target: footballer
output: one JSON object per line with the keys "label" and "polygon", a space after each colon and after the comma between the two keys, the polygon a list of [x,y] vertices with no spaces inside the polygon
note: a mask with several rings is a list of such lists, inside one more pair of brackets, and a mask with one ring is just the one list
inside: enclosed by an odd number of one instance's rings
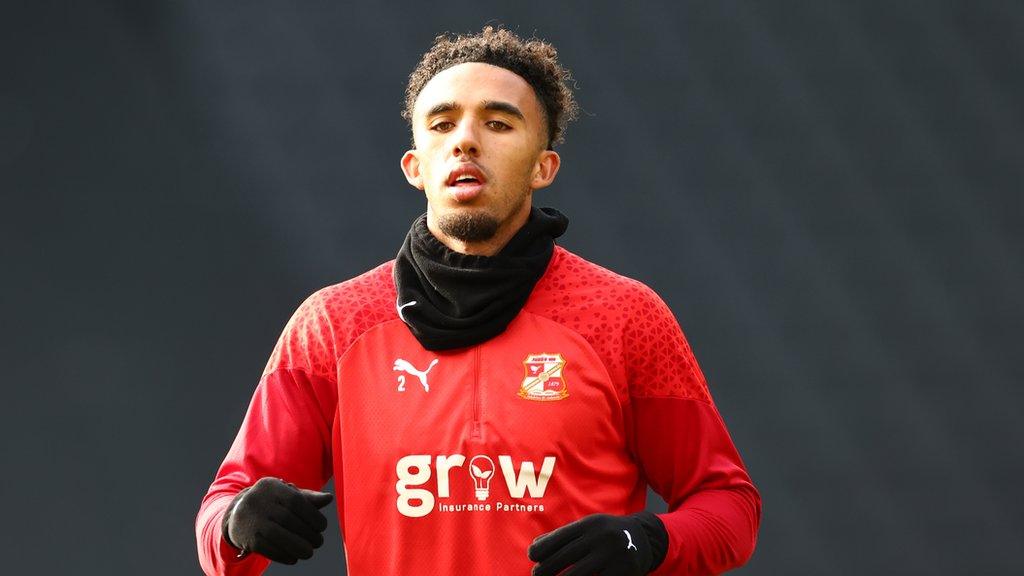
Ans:
{"label": "footballer", "polygon": [[[672,312],[648,286],[592,263],[557,244],[570,222],[561,211],[536,206],[534,194],[555,182],[561,160],[555,148],[577,111],[569,75],[550,44],[489,26],[476,35],[440,35],[409,77],[403,114],[412,128],[412,146],[399,161],[408,183],[426,196],[426,212],[414,220],[404,239],[396,238],[397,257],[351,279],[316,291],[298,307],[277,341],[237,434],[202,503],[195,523],[199,560],[207,575],[260,575],[272,561],[291,565],[311,557],[324,541],[326,506],[334,500],[350,576],[493,574],[576,575],[715,574],[744,564],[753,552],[760,522],[761,500],[710,396],[704,377]],[[666,500],[669,509],[659,514],[644,510],[648,485]],[[320,491],[333,477],[336,494]]]}

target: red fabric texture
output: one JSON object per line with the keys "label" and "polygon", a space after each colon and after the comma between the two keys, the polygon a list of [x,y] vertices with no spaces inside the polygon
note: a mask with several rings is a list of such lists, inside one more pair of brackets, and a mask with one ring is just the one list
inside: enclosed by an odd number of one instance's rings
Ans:
{"label": "red fabric texture", "polygon": [[[206,574],[261,574],[269,562],[256,554],[239,561],[220,535],[220,519],[234,494],[264,476],[276,476],[304,488],[319,489],[334,476],[337,508],[350,574],[470,573],[528,573],[527,547],[534,537],[591,513],[629,514],[643,508],[647,483],[667,500],[670,512],[660,516],[669,534],[669,552],[657,574],[717,573],[744,563],[753,551],[760,514],[760,500],[716,410],[692,352],[668,307],[648,288],[559,248],[523,310],[503,334],[474,347],[434,353],[421,348],[397,314],[390,262],[355,279],[320,290],[298,308],[275,347],[236,438],[202,503],[195,525],[200,562]],[[510,511],[464,511],[458,505],[510,506]],[[489,491],[481,500],[475,475],[487,475]]]}

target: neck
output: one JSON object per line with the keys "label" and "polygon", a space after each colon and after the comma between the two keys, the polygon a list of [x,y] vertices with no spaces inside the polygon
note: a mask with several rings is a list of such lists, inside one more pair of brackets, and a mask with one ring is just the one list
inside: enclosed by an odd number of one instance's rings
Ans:
{"label": "neck", "polygon": [[500,226],[494,236],[486,240],[471,242],[464,241],[445,234],[439,229],[432,212],[428,206],[427,228],[443,245],[456,252],[468,255],[485,256],[493,256],[501,250],[522,227],[528,220],[531,209],[531,202],[525,202],[520,210]]}

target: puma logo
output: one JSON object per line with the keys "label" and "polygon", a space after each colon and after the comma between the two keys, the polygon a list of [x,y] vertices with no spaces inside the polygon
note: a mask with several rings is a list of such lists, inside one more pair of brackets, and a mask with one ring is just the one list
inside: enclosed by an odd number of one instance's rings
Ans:
{"label": "puma logo", "polygon": [[629,550],[631,548],[634,550],[638,550],[636,546],[633,543],[631,535],[629,531],[627,530],[623,530],[623,531],[626,535],[628,540],[628,544],[627,545],[626,550]]}
{"label": "puma logo", "polygon": [[410,306],[416,305],[418,302],[414,300],[409,302],[405,304],[399,304],[399,300],[396,300],[396,309],[399,316],[402,321],[408,324],[408,320],[404,317],[403,313],[403,309]]}
{"label": "puma logo", "polygon": [[[429,392],[429,385],[427,380],[427,376],[430,370],[438,363],[438,359],[432,360],[427,368],[423,371],[418,370],[408,361],[398,358],[393,365],[393,371],[401,371],[417,377],[426,392]],[[398,377],[399,386],[398,387],[398,392],[404,392],[406,378],[404,374],[400,374]]]}

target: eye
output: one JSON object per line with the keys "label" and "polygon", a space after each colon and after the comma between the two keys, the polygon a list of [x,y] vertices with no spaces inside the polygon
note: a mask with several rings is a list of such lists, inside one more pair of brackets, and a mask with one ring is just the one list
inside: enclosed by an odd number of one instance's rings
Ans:
{"label": "eye", "polygon": [[450,121],[440,121],[428,128],[433,131],[445,132],[451,129],[454,125],[454,123]]}
{"label": "eye", "polygon": [[511,126],[501,121],[495,120],[491,120],[486,123],[488,126],[497,131],[506,131],[511,129]]}

